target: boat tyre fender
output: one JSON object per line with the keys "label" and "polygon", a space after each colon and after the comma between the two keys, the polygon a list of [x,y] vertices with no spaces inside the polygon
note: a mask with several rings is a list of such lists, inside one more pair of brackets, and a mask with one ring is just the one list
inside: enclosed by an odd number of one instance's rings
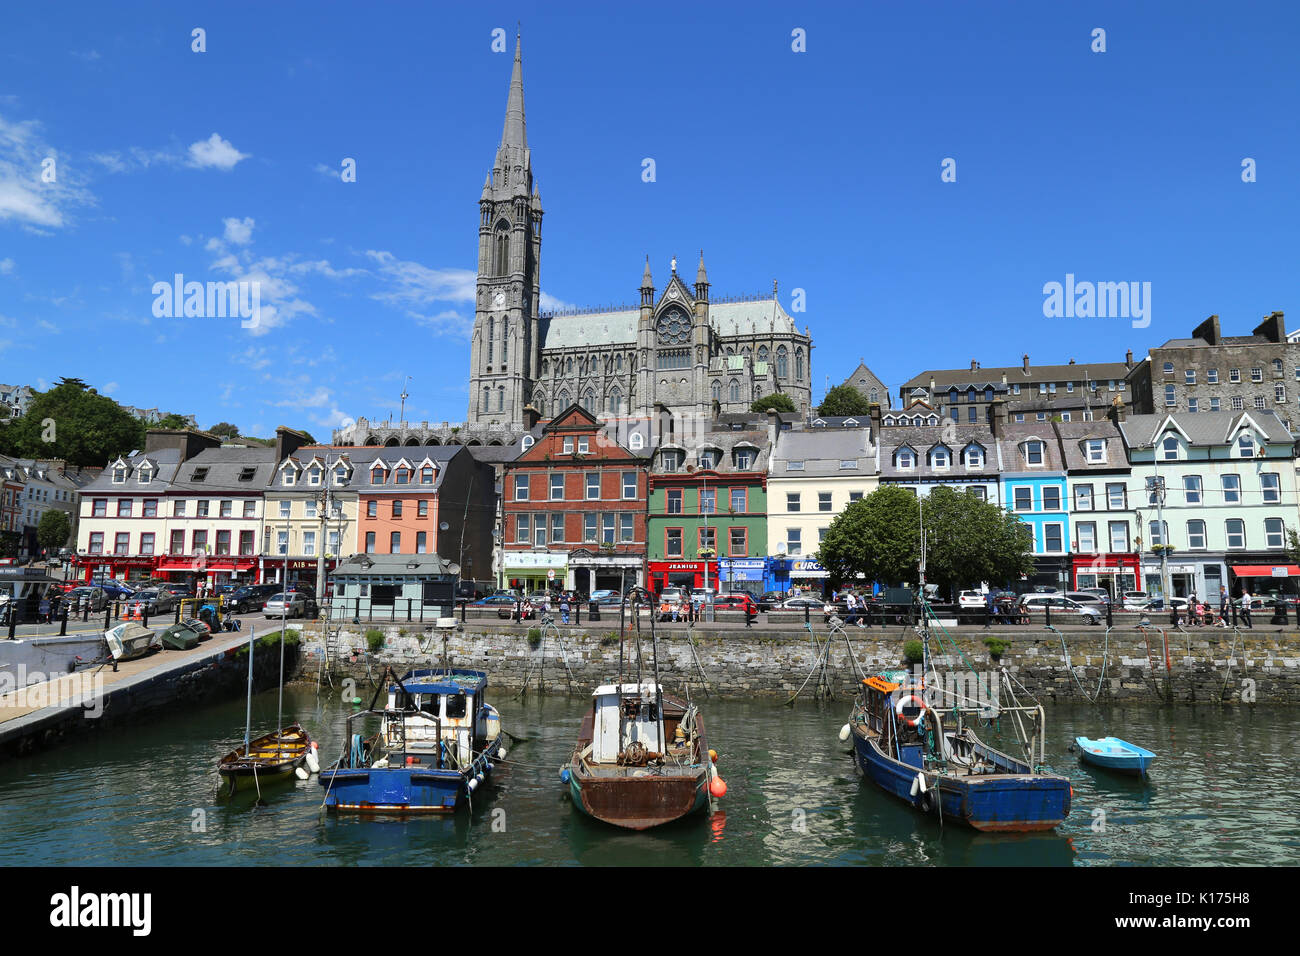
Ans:
{"label": "boat tyre fender", "polygon": [[910,728],[915,728],[921,715],[919,713],[917,718],[909,718],[905,716],[903,712],[905,707],[912,702],[921,709],[921,714],[925,713],[926,705],[922,699],[918,695],[911,694],[900,698],[896,705],[896,714],[899,721]]}

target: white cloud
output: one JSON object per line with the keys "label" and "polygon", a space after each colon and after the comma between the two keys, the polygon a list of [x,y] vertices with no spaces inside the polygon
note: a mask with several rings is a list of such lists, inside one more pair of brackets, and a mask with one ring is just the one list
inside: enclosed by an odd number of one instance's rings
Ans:
{"label": "white cloud", "polygon": [[216,168],[229,171],[240,161],[246,158],[250,155],[241,153],[230,143],[215,132],[206,140],[202,140],[189,145],[189,164],[198,168]]}
{"label": "white cloud", "polygon": [[326,260],[296,262],[290,267],[290,271],[296,274],[302,274],[315,272],[330,278],[347,278],[358,275],[364,275],[368,274],[367,270],[351,268],[336,269]]}
{"label": "white cloud", "polygon": [[410,305],[424,305],[439,301],[473,303],[476,291],[477,273],[466,269],[434,269],[415,262],[398,260],[391,252],[367,250],[365,254],[378,264],[381,275],[390,281],[390,290],[373,295],[375,299],[391,304]]}
{"label": "white cloud", "polygon": [[300,297],[298,286],[288,279],[291,260],[274,257],[255,258],[251,249],[251,232],[254,221],[250,218],[241,222],[231,219],[225,220],[227,237],[232,232],[231,223],[236,223],[233,233],[236,237],[243,236],[247,228],[248,238],[246,245],[234,250],[228,249],[225,239],[211,238],[205,245],[205,249],[214,254],[213,269],[228,274],[235,280],[257,282],[260,306],[256,325],[248,330],[255,336],[260,336],[302,315],[317,316],[316,307]]}
{"label": "white cloud", "polygon": [[0,259],[0,275],[8,275],[13,273],[15,268],[15,261],[11,258]]}
{"label": "white cloud", "polygon": [[101,59],[101,54],[97,51],[93,49],[85,52],[73,51],[71,55],[86,62],[92,62]]}
{"label": "white cloud", "polygon": [[[74,169],[64,164],[57,151],[42,139],[38,124],[33,121],[9,122],[0,116],[0,222],[12,220],[33,231],[44,232],[66,226],[68,210],[73,206],[94,204],[94,197],[82,184]],[[54,182],[43,182],[43,173],[47,168],[53,170]]]}
{"label": "white cloud", "polygon": [[249,245],[255,222],[251,217],[247,217],[242,220],[231,217],[223,220],[225,227],[224,237],[226,241],[236,245]]}
{"label": "white cloud", "polygon": [[115,381],[104,384],[100,390],[102,394],[111,395],[119,388],[119,383]]}
{"label": "white cloud", "polygon": [[326,178],[336,180],[341,180],[342,169],[329,166],[322,163],[317,163],[314,168],[316,173]]}
{"label": "white cloud", "polygon": [[557,311],[570,310],[576,308],[575,304],[565,302],[551,295],[544,291],[541,291],[539,297],[539,306],[541,311],[550,312]]}
{"label": "white cloud", "polygon": [[413,310],[407,310],[406,315],[422,325],[434,330],[436,334],[459,336],[468,339],[472,332],[473,321],[451,310],[446,310],[433,315],[426,315]]}

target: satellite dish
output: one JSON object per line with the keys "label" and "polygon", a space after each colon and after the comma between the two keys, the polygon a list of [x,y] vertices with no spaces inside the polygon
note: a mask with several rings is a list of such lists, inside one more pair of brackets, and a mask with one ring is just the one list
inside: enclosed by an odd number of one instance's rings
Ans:
{"label": "satellite dish", "polygon": [[459,564],[453,563],[448,564],[448,572],[452,575],[458,575],[461,569]]}
{"label": "satellite dish", "polygon": [[441,521],[439,525],[440,530],[445,531],[449,530],[449,523],[445,521]]}

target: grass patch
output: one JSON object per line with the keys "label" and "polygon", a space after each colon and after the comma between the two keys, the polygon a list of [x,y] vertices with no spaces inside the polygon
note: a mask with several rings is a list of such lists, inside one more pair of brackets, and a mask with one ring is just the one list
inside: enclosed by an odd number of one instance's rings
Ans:
{"label": "grass patch", "polygon": [[371,654],[376,654],[384,646],[385,638],[383,631],[373,628],[366,631],[365,637],[368,649]]}

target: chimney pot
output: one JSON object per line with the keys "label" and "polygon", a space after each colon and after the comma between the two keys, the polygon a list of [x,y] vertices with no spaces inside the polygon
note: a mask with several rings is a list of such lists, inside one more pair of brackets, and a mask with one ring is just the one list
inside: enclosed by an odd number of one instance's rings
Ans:
{"label": "chimney pot", "polygon": [[1023,372],[1028,373],[1030,369],[1029,355],[1027,353],[1023,355]]}

